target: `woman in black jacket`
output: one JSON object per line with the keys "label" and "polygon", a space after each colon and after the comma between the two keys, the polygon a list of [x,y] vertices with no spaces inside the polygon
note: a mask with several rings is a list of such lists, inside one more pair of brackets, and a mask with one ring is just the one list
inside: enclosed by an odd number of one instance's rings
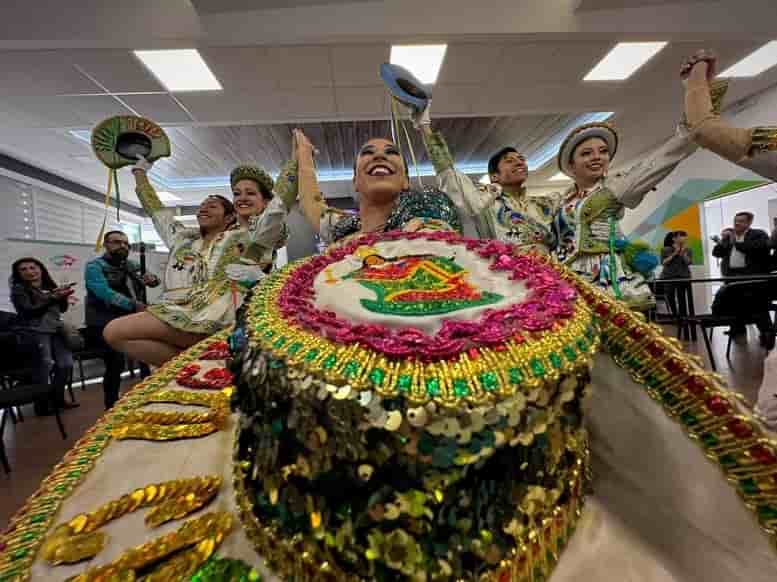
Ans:
{"label": "woman in black jacket", "polygon": [[[663,267],[659,279],[689,279],[691,275],[690,266],[693,260],[691,249],[686,246],[687,236],[686,231],[672,231],[665,236],[661,257]],[[680,312],[687,313],[687,298],[691,291],[689,283],[676,282],[672,283],[662,283],[663,289],[673,316],[678,317],[678,301],[681,306]]]}
{"label": "woman in black jacket", "polygon": [[[63,408],[75,408],[77,404],[65,402],[64,397],[65,386],[73,366],[72,352],[65,343],[63,314],[68,308],[68,298],[73,292],[72,286],[58,287],[43,264],[35,258],[27,257],[13,262],[11,280],[11,300],[18,314],[16,328],[35,337],[40,348],[40,364],[33,380],[36,384],[49,384],[52,366],[54,370],[53,385],[58,407]],[[38,414],[48,413],[46,402],[37,402],[35,408]]]}

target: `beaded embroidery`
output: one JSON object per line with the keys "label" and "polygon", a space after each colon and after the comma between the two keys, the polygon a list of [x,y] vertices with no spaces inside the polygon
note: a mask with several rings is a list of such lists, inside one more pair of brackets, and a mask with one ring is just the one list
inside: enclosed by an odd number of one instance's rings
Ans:
{"label": "beaded embroidery", "polygon": [[493,303],[503,299],[500,295],[479,290],[466,280],[467,274],[453,259],[428,255],[424,256],[408,256],[393,258],[386,258],[376,254],[371,254],[364,258],[364,267],[347,275],[345,279],[354,279],[367,288],[375,292],[377,296],[376,300],[361,299],[361,305],[372,312],[396,314],[406,316],[444,314],[472,307]]}
{"label": "beaded embroidery", "polygon": [[[411,222],[415,222],[414,227],[407,230],[416,230],[428,223],[437,223],[435,230],[443,230],[452,229],[460,232],[462,228],[458,213],[453,203],[445,193],[435,189],[420,191],[408,191],[399,193],[397,202],[381,231],[386,232],[406,229]],[[341,219],[332,228],[332,241],[339,241],[348,236],[358,233],[361,229],[361,221],[358,215],[352,215]]]}

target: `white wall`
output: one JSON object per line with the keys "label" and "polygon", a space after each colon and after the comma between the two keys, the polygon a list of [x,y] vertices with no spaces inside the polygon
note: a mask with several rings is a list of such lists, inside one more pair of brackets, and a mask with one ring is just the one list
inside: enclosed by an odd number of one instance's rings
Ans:
{"label": "white wall", "polygon": [[[0,239],[13,238],[87,244],[95,243],[105,216],[104,205],[85,198],[36,181],[9,174],[0,176]],[[144,220],[136,215],[121,211],[120,220],[126,223],[141,224]],[[119,229],[115,208],[111,209],[108,214],[106,229]]]}

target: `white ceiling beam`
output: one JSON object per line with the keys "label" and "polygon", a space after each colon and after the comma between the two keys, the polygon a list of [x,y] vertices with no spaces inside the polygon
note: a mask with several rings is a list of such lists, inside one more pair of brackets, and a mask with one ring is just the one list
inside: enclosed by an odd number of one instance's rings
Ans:
{"label": "white ceiling beam", "polygon": [[417,0],[397,0],[319,5],[297,5],[293,1],[288,8],[232,12],[198,13],[189,0],[138,0],[132,3],[85,0],[63,4],[60,0],[29,0],[4,6],[0,27],[0,49],[113,48],[135,49],[184,48],[214,46],[254,46],[383,42],[453,42],[458,39],[492,39],[503,36],[544,39],[629,40],[649,40],[659,34],[667,41],[728,39],[773,40],[774,0],[748,0],[745,11],[740,0],[624,0],[616,9],[614,0],[495,0],[485,3],[468,0],[424,0],[423,14],[432,16],[421,18]]}
{"label": "white ceiling beam", "polygon": [[[423,13],[432,17],[421,19],[417,0],[393,0],[345,5],[314,6],[202,15],[202,21],[208,42],[219,45],[329,43],[377,41],[394,42],[451,42],[458,38],[483,38],[504,35],[536,35],[540,38],[569,38],[642,40],[660,33],[665,40],[773,38],[774,0],[749,0],[744,11],[739,0],[705,2],[702,10],[697,3],[645,4],[641,2],[630,2],[627,8],[596,11],[576,11],[578,0],[493,0],[484,4],[467,0],[424,0]],[[728,22],[736,22],[737,26],[723,26]]]}

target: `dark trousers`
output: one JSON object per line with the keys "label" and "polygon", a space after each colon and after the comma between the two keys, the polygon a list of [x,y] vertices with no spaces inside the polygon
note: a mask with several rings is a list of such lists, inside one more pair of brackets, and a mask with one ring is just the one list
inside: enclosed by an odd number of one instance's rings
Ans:
{"label": "dark trousers", "polygon": [[[52,385],[57,406],[62,407],[65,402],[64,396],[65,388],[73,367],[73,359],[71,350],[66,345],[62,335],[55,333],[35,333],[37,339],[40,359],[32,380],[37,384]],[[37,414],[44,414],[48,408],[48,403],[45,399],[35,403],[35,409]]]}
{"label": "dark trousers", "polygon": [[103,353],[103,359],[105,367],[105,371],[103,379],[104,403],[106,410],[111,408],[119,398],[119,392],[121,381],[121,375],[125,367],[125,358],[123,354],[112,349],[105,341],[102,334],[105,327],[91,326],[87,326],[85,335],[86,335],[87,346],[92,349],[100,349]]}
{"label": "dark trousers", "polygon": [[[741,315],[742,323],[735,324],[730,327],[729,334],[734,335],[740,335],[746,333],[746,321],[754,321],[762,337],[762,341],[770,345],[773,341],[774,328],[768,309],[769,305],[768,284],[764,285],[751,284],[743,286],[735,282],[734,284],[726,284],[719,290],[713,303],[713,313],[716,313],[716,303],[720,294],[727,290],[729,294],[726,304],[718,306],[722,315]],[[753,275],[746,269],[735,269],[729,268],[725,274],[726,277]]]}

